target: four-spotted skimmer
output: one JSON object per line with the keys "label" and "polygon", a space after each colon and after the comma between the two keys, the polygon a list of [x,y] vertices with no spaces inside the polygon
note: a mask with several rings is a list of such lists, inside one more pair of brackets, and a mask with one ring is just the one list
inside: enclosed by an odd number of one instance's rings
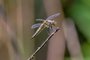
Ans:
{"label": "four-spotted skimmer", "polygon": [[34,28],[38,28],[34,34],[33,33],[32,39],[36,36],[45,28],[53,29],[51,28],[54,27],[56,25],[56,21],[55,23],[54,18],[58,17],[60,14],[61,13],[57,13],[55,14],[54,14],[50,16],[45,19],[36,19],[36,21],[41,21],[43,23],[39,23],[32,25],[31,29],[32,28],[33,29]]}

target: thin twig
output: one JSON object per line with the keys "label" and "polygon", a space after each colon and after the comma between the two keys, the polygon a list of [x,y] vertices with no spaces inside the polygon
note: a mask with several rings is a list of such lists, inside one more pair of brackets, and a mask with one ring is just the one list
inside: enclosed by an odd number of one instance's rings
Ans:
{"label": "thin twig", "polygon": [[58,26],[57,29],[49,35],[47,39],[40,45],[41,46],[37,48],[37,50],[26,60],[32,60],[38,51],[42,50],[41,49],[46,43],[54,34],[60,30]]}

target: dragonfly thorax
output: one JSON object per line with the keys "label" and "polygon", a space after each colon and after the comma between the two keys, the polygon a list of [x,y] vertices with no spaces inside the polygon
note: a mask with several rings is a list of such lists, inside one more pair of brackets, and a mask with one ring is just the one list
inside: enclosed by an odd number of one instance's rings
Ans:
{"label": "dragonfly thorax", "polygon": [[56,23],[54,20],[46,20],[46,24],[49,26],[50,25],[54,25],[55,27]]}
{"label": "dragonfly thorax", "polygon": [[49,23],[54,23],[56,21],[52,20],[45,20]]}

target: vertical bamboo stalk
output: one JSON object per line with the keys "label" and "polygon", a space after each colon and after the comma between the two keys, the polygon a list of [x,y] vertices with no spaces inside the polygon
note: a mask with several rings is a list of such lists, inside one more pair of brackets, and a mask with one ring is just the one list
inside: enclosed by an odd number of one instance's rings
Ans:
{"label": "vertical bamboo stalk", "polygon": [[31,40],[32,32],[31,28],[30,28],[34,20],[34,1],[32,0],[17,0],[17,24],[18,32],[18,36],[19,44],[20,44],[23,56],[23,60],[27,59],[31,54],[33,52],[34,46],[34,42]]}
{"label": "vertical bamboo stalk", "polygon": [[[9,27],[6,21],[7,20],[6,17],[7,19],[6,15],[6,11],[5,8],[6,10],[5,6],[7,5],[4,5],[4,0],[0,0],[0,41],[1,45],[0,50],[0,60],[16,60],[17,57],[14,55],[16,55],[16,51],[13,49],[16,48],[12,45],[13,43],[11,42],[15,39],[12,37],[12,32],[13,32],[10,27],[10,25]],[[18,59],[17,58],[17,60],[18,60]]]}
{"label": "vertical bamboo stalk", "polygon": [[[17,10],[16,11],[17,7],[16,3],[17,5],[16,0],[4,0],[5,4],[6,14],[6,22],[10,28],[11,29],[13,30],[10,30],[11,36],[11,40],[13,40],[13,42],[11,42],[11,46],[13,44],[16,46],[12,48],[16,48],[17,52],[14,52],[15,56],[14,54],[15,59],[16,59],[19,60],[17,59],[21,60],[19,59],[20,57],[19,53],[20,55],[19,51],[19,47],[18,49],[19,45],[18,47],[17,36],[17,20],[16,16],[17,16],[16,14]],[[14,49],[13,49],[14,51],[16,50]]]}
{"label": "vertical bamboo stalk", "polygon": [[21,56],[22,60],[24,60],[24,53],[23,40],[23,23],[22,10],[22,0],[16,0],[17,4],[17,14],[16,12],[17,16],[16,14],[17,18],[17,38],[20,49]]}
{"label": "vertical bamboo stalk", "polygon": [[68,49],[71,57],[71,60],[83,60],[83,55],[82,54],[80,45],[77,33],[75,27],[74,22],[70,19],[68,19],[64,21],[63,24],[65,36],[67,44]]}
{"label": "vertical bamboo stalk", "polygon": [[62,25],[62,21],[64,18],[63,14],[64,16],[62,9],[61,3],[60,0],[44,0],[45,9],[47,14],[47,16],[49,16],[56,13],[61,13],[60,17],[59,17],[54,20],[57,22],[57,27],[58,25],[61,29],[62,30],[58,32],[54,35],[56,36],[53,36],[49,42],[48,51],[47,56],[47,60],[64,60],[65,44],[65,42],[64,35]]}

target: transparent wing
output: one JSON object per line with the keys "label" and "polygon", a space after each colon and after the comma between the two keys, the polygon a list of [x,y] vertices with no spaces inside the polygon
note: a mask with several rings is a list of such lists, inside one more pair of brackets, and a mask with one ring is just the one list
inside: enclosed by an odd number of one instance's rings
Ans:
{"label": "transparent wing", "polygon": [[54,32],[57,28],[53,26],[50,26],[49,29],[50,33]]}
{"label": "transparent wing", "polygon": [[41,23],[38,23],[31,26],[32,29],[40,27]]}
{"label": "transparent wing", "polygon": [[58,13],[54,14],[48,17],[46,20],[51,20],[59,16],[60,14],[61,13]]}
{"label": "transparent wing", "polygon": [[36,21],[44,21],[44,19],[36,19]]}

